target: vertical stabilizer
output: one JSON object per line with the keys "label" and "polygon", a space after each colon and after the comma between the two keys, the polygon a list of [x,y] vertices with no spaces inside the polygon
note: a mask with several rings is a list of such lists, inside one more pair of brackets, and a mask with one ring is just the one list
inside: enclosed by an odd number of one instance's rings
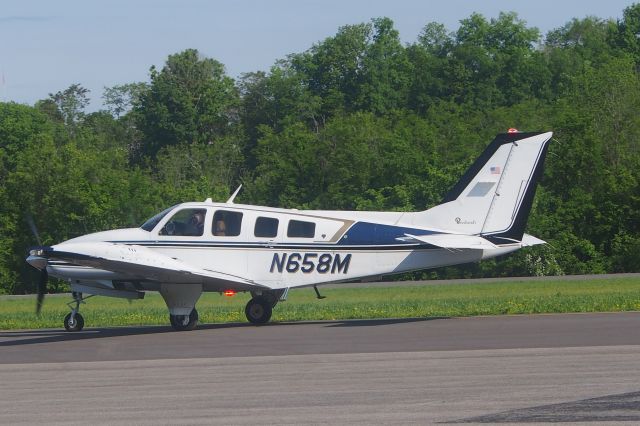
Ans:
{"label": "vertical stabilizer", "polygon": [[413,223],[449,232],[480,235],[497,244],[522,240],[524,229],[531,207],[537,184],[542,175],[542,168],[552,132],[543,133],[511,133],[499,134],[444,198],[443,203],[431,209],[416,214]]}

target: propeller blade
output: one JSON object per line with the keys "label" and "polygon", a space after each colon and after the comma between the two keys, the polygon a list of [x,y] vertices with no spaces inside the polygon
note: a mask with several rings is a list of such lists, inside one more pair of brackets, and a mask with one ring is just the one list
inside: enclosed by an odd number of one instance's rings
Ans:
{"label": "propeller blade", "polygon": [[48,279],[48,274],[45,267],[41,272],[40,279],[38,283],[37,291],[36,310],[36,314],[39,315],[42,307],[46,290]]}
{"label": "propeller blade", "polygon": [[26,215],[26,220],[39,246],[43,246],[36,226],[32,216],[29,212]]}

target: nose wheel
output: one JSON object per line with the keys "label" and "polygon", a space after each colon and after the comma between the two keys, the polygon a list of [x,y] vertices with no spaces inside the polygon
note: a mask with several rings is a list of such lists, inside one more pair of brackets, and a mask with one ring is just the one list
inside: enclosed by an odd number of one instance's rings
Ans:
{"label": "nose wheel", "polygon": [[84,319],[80,313],[76,312],[74,316],[72,313],[67,314],[64,319],[64,326],[67,331],[72,332],[81,331],[84,326]]}

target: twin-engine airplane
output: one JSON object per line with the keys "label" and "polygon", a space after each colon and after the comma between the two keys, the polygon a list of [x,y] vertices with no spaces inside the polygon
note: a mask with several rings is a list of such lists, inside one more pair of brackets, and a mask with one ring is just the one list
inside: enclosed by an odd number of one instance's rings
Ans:
{"label": "twin-engine airplane", "polygon": [[497,136],[445,197],[442,204],[421,212],[384,212],[297,210],[233,204],[239,188],[225,204],[210,201],[184,203],[170,207],[146,221],[140,228],[122,229],[84,235],[53,246],[32,247],[27,262],[41,271],[38,305],[40,309],[48,275],[69,281],[73,294],[72,311],[63,319],[67,331],[80,331],[85,323],[78,309],[86,294],[135,299],[143,298],[146,291],[159,291],[169,308],[171,326],[177,330],[191,330],[197,325],[198,315],[195,305],[203,291],[225,293],[250,292],[252,296],[244,311],[250,323],[260,324],[268,322],[276,303],[286,300],[289,288],[313,286],[320,298],[316,285],[367,279],[411,271],[477,261],[509,253],[524,247],[545,242],[523,233],[552,133],[520,133],[511,131]]}

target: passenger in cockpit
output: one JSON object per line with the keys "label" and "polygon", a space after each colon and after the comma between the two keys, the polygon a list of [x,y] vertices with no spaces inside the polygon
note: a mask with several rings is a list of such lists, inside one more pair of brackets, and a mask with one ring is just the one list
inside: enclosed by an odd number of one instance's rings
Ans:
{"label": "passenger in cockpit", "polygon": [[226,225],[224,219],[221,217],[217,218],[216,219],[214,233],[215,236],[226,236]]}

